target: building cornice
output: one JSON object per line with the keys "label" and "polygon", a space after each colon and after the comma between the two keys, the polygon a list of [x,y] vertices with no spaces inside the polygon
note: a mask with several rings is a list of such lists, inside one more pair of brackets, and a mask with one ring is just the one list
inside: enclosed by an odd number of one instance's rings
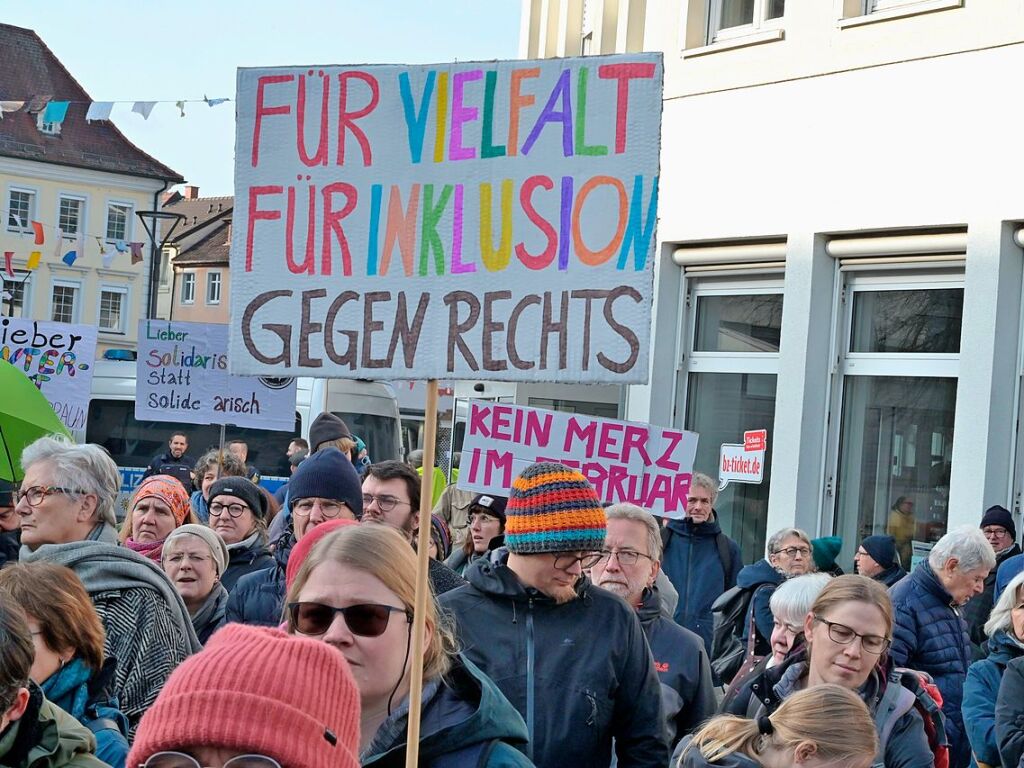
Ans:
{"label": "building cornice", "polygon": [[115,188],[151,195],[165,188],[165,181],[142,177],[123,175],[49,163],[0,156],[0,173],[24,178],[62,183],[73,183]]}

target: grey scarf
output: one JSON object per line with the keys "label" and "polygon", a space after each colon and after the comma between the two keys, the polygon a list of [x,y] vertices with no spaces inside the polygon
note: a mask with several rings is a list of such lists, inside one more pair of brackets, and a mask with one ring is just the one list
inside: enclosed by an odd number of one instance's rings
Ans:
{"label": "grey scarf", "polygon": [[190,619],[198,637],[211,624],[215,626],[223,622],[226,612],[226,608],[229,595],[226,589],[218,581],[204,602]]}

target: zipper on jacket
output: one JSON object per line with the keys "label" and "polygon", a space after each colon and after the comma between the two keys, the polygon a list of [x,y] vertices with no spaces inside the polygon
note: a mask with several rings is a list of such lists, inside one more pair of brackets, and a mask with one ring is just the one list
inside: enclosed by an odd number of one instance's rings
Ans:
{"label": "zipper on jacket", "polygon": [[533,756],[535,718],[534,662],[535,658],[533,608],[533,597],[528,601],[527,626],[527,679],[526,702],[526,722],[528,730],[529,740],[527,752],[527,756],[532,762]]}

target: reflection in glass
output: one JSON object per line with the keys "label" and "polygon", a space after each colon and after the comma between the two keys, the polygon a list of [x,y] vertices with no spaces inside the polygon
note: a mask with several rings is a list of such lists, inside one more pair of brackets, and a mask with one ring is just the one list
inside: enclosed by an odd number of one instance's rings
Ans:
{"label": "reflection in glass", "polygon": [[858,291],[854,295],[851,352],[894,353],[959,353],[963,304],[963,288],[931,290]]}
{"label": "reflection in glass", "polygon": [[770,19],[781,18],[784,14],[785,0],[768,0],[766,11],[766,19]]}
{"label": "reflection in glass", "polygon": [[845,384],[840,444],[835,531],[843,540],[843,561],[852,564],[852,556],[863,536],[887,533],[896,537],[898,550],[906,570],[917,561],[912,557],[913,541],[928,543],[937,541],[946,531],[956,388],[956,378],[886,377],[847,376]]}
{"label": "reflection in glass", "polygon": [[782,294],[752,294],[750,295],[699,296],[697,302],[695,343],[694,350],[701,352],[779,352],[783,298]]}
{"label": "reflection in glass", "polygon": [[754,4],[755,0],[721,0],[719,24],[717,28],[722,29],[745,25],[753,24]]}
{"label": "reflection in glass", "polygon": [[715,506],[723,531],[740,544],[744,562],[753,562],[762,557],[764,552],[775,414],[776,375],[770,374],[713,373],[692,373],[689,377],[689,390],[685,428],[700,434],[694,468],[717,480],[720,448],[723,443],[742,443],[744,430],[768,429],[768,440],[763,483],[759,485],[732,483],[719,493]]}

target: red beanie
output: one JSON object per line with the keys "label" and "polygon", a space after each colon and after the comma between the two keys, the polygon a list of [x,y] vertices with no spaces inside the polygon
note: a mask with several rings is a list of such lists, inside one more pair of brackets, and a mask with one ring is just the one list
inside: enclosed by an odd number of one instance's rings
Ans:
{"label": "red beanie", "polygon": [[276,629],[230,624],[217,632],[202,651],[185,660],[170,676],[152,707],[143,716],[126,764],[139,765],[157,752],[178,750],[191,746],[206,746],[268,756],[287,767],[320,768],[359,768],[360,695],[348,666],[340,652],[328,644],[286,634]]}
{"label": "red beanie", "polygon": [[303,537],[293,547],[288,559],[286,570],[286,591],[290,589],[296,578],[303,563],[316,543],[329,533],[345,526],[358,524],[356,520],[344,519],[336,519],[323,522],[308,530]]}

